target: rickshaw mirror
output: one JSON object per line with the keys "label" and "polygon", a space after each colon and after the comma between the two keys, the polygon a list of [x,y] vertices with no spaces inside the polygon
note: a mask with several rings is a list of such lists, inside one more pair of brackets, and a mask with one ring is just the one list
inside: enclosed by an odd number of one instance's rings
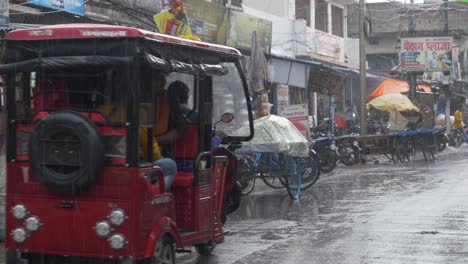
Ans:
{"label": "rickshaw mirror", "polygon": [[224,113],[222,116],[221,121],[224,123],[228,123],[232,122],[233,118],[234,120],[234,115],[231,113]]}

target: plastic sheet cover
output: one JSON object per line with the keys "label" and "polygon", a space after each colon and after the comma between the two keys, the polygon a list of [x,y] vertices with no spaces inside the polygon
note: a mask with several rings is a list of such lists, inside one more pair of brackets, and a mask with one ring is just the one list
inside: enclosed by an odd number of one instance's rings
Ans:
{"label": "plastic sheet cover", "polygon": [[[243,143],[241,148],[237,149],[236,153],[240,154],[264,152],[265,153],[280,153],[293,156],[302,157],[307,157],[309,152],[309,145],[308,141],[300,131],[288,119],[274,115],[269,115],[254,121],[254,136],[251,141]],[[249,131],[248,125],[239,129],[242,130]]]}
{"label": "plastic sheet cover", "polygon": [[166,60],[155,56],[150,54],[146,54],[145,58],[149,65],[157,69],[162,70],[168,72],[172,72],[172,71],[190,74],[195,75],[222,76],[228,74],[228,69],[221,64],[217,65],[203,64],[190,64],[182,62],[175,60]]}

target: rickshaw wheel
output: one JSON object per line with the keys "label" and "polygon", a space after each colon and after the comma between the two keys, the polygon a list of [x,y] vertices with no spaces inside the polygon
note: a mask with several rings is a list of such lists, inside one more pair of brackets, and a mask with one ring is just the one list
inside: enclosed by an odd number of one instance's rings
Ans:
{"label": "rickshaw wheel", "polygon": [[155,255],[151,262],[151,264],[175,264],[175,254],[174,245],[172,241],[169,237],[165,236],[160,240],[155,250]]}
{"label": "rickshaw wheel", "polygon": [[210,256],[212,253],[216,245],[210,241],[211,242],[206,243],[202,243],[194,245],[195,248],[198,253],[199,254],[203,256]]}

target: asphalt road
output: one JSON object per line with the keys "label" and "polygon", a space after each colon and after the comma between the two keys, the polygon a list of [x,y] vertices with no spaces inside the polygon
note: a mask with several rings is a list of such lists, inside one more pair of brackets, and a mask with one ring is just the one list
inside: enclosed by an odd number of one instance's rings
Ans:
{"label": "asphalt road", "polygon": [[378,164],[371,164],[348,167],[340,165],[334,172],[322,175],[318,182],[310,189],[304,192],[300,201],[292,201],[284,190],[272,190],[258,182],[254,193],[244,198],[240,209],[230,217],[226,226],[228,232],[225,243],[218,245],[211,257],[200,257],[197,253],[185,254],[178,254],[177,262],[189,264],[201,263],[208,264],[318,263],[323,264],[413,264],[421,263],[448,264],[467,263],[468,255],[468,160],[468,147],[464,145],[461,149],[450,149],[442,154],[434,163],[417,160],[407,164],[395,165],[383,160]]}
{"label": "asphalt road", "polygon": [[304,193],[302,199],[296,202],[291,201],[284,190],[272,191],[264,187],[257,188],[256,192],[245,199],[240,210],[232,216],[227,226],[231,234],[226,237],[226,242],[216,248],[213,257],[203,258],[194,253],[178,257],[182,263],[243,263],[268,264],[272,263],[363,264],[397,264],[422,263],[446,264],[467,263],[468,255],[468,149],[465,145],[460,149],[451,149],[441,154],[436,162],[427,162],[418,160],[402,165],[397,165],[387,162],[351,167],[340,166],[334,173],[322,175],[317,184]]}

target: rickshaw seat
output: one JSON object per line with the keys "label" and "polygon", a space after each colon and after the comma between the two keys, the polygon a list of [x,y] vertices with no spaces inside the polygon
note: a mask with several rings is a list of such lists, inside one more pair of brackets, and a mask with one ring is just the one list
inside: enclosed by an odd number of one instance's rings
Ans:
{"label": "rickshaw seat", "polygon": [[193,184],[194,179],[193,174],[194,173],[188,172],[178,172],[176,175],[174,182],[174,186],[179,187],[191,187]]}

